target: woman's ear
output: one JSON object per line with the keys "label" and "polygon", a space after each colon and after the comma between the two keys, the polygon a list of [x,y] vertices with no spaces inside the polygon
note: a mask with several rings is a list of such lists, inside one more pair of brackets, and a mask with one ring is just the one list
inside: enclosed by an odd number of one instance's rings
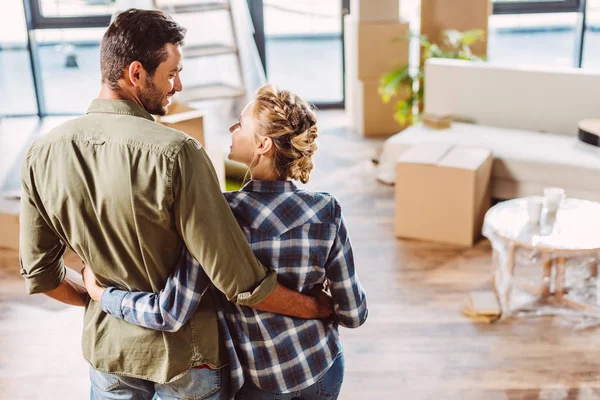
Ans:
{"label": "woman's ear", "polygon": [[266,136],[262,137],[260,137],[257,152],[260,155],[264,155],[269,153],[273,147],[273,142],[271,138]]}

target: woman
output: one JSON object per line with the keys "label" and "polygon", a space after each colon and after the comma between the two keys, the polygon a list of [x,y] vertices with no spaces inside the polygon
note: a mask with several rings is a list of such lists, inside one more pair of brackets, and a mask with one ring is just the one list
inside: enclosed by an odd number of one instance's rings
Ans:
{"label": "woman", "polygon": [[233,393],[244,383],[236,397],[242,399],[337,399],[343,378],[344,362],[337,326],[358,327],[367,319],[366,297],[354,269],[353,253],[339,203],[330,194],[310,192],[298,189],[289,179],[307,183],[313,166],[313,155],[317,148],[316,140],[318,133],[316,113],[307,102],[289,92],[265,84],[243,111],[238,123],[231,127],[232,141],[230,159],[246,164],[250,170],[252,180],[239,191],[224,194],[257,259],[277,271],[278,281],[290,288],[305,293],[317,291],[328,285],[334,303],[335,321],[306,320],[274,314],[232,304],[219,292],[211,286],[200,268],[189,268],[191,255],[186,254],[169,279],[165,288],[158,294],[143,292],[126,292],[97,286],[89,268],[85,273],[86,286],[94,300],[102,301],[104,311],[130,322],[153,329],[176,330],[192,315],[198,302],[185,302],[192,292],[198,297],[210,289],[217,307],[220,326],[227,346],[232,376]]}

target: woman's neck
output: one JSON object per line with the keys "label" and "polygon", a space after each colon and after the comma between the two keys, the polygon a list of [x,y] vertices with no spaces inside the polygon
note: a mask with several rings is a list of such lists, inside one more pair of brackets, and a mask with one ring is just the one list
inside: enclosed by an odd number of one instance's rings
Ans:
{"label": "woman's neck", "polygon": [[253,180],[268,181],[278,181],[278,180],[282,181],[287,180],[276,176],[275,175],[272,171],[266,172],[268,171],[256,171],[255,169],[251,169],[250,174],[251,172],[251,179]]}
{"label": "woman's neck", "polygon": [[260,159],[256,166],[250,167],[251,178],[252,180],[271,181],[285,181],[286,179],[277,176],[271,163],[266,161],[265,157]]}

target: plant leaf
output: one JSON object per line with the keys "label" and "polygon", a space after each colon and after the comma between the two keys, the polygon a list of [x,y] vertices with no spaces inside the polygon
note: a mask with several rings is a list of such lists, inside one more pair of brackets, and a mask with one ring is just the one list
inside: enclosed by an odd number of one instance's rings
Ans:
{"label": "plant leaf", "polygon": [[469,46],[479,41],[483,41],[485,37],[485,31],[481,29],[473,29],[475,30],[470,30],[466,31],[461,34],[461,44]]}
{"label": "plant leaf", "polygon": [[404,85],[412,85],[412,78],[409,73],[409,65],[398,68],[394,71],[383,76],[380,80],[380,84],[378,90],[378,92],[382,99],[384,103],[388,103],[398,92],[400,87]]}

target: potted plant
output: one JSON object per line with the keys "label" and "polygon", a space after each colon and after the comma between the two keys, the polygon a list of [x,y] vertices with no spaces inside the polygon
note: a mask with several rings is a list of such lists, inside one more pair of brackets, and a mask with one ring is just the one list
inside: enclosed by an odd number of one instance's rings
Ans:
{"label": "potted plant", "polygon": [[[383,76],[380,80],[379,93],[385,103],[391,102],[392,98],[402,91],[406,91],[409,93],[396,103],[394,117],[400,125],[411,124],[415,119],[414,106],[418,106],[417,120],[422,110],[422,106],[424,90],[424,69],[422,65],[415,68],[406,64]],[[442,33],[441,45],[430,42],[426,35],[417,35],[422,51],[423,62],[430,58],[443,58],[469,60],[482,60],[482,58],[473,54],[470,46],[484,39],[485,35],[484,30],[472,30],[461,32],[454,30],[447,30]],[[407,40],[414,36],[402,39]]]}

